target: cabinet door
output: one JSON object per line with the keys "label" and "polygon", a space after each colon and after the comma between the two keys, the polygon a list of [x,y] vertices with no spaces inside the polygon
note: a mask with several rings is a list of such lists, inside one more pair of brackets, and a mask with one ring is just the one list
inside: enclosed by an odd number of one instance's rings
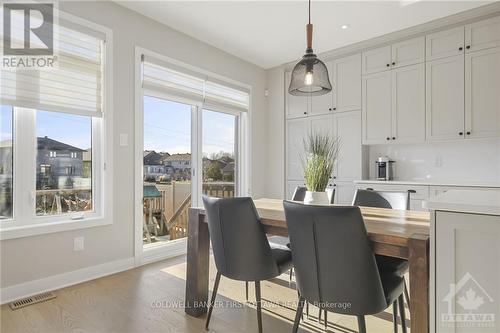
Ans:
{"label": "cabinet door", "polygon": [[303,176],[302,159],[304,152],[303,140],[309,132],[310,120],[307,118],[303,118],[299,119],[287,120],[287,126],[286,159],[286,175],[287,180],[302,180]]}
{"label": "cabinet door", "polygon": [[[328,93],[320,96],[315,96],[311,97],[311,104],[310,115],[315,115],[328,114],[333,111],[334,98],[335,98],[334,94],[336,93],[335,89],[331,89],[333,90]],[[333,75],[333,67],[331,62],[324,63],[326,64],[328,70],[330,82],[332,83]]]}
{"label": "cabinet door", "polygon": [[453,57],[450,57],[432,61],[426,63],[426,140],[438,140],[462,138],[464,130],[464,57],[461,55]]}
{"label": "cabinet door", "polygon": [[391,46],[387,46],[368,51],[362,53],[362,73],[367,74],[379,72],[389,70],[391,65]]}
{"label": "cabinet door", "polygon": [[466,137],[493,137],[500,136],[500,47],[488,49],[465,55],[465,123]]}
{"label": "cabinet door", "polygon": [[336,104],[334,101],[334,111],[339,112],[355,110],[361,110],[361,54],[357,54],[355,55],[335,60],[333,64],[334,81],[335,85],[334,89],[336,93]]}
{"label": "cabinet door", "polygon": [[466,53],[477,51],[484,49],[500,46],[500,16],[499,16],[471,24],[465,26],[465,37]]}
{"label": "cabinet door", "polygon": [[392,73],[389,71],[368,75],[363,77],[362,97],[362,133],[363,143],[370,144],[383,143],[390,139],[391,133],[391,82]]}
{"label": "cabinet door", "polygon": [[426,36],[426,61],[452,56],[463,54],[464,50],[464,26],[459,27],[448,30],[437,32]]}
{"label": "cabinet door", "polygon": [[392,116],[392,135],[391,139],[397,142],[417,142],[425,140],[425,70],[424,63],[400,68],[391,71],[393,77],[392,84],[393,111]]}
{"label": "cabinet door", "polygon": [[333,115],[321,115],[323,116],[318,116],[310,117],[310,123],[311,133],[317,133],[330,136],[333,136]]}
{"label": "cabinet door", "polygon": [[356,188],[353,182],[349,181],[339,181],[334,184],[335,192],[335,198],[334,202],[337,204],[342,205],[351,205],[353,200],[354,195]]}
{"label": "cabinet door", "polygon": [[399,67],[422,63],[425,61],[425,37],[419,37],[400,42],[392,45],[392,62],[391,64],[393,68],[399,68]]}
{"label": "cabinet door", "polygon": [[[483,316],[488,313],[490,318],[496,318],[500,317],[500,255],[500,216],[459,213],[437,211],[434,216],[435,222],[435,235],[430,234],[435,240],[435,275],[436,332],[445,333],[474,332],[489,333],[498,332],[498,323],[490,327],[493,322],[468,320],[453,322],[452,318]],[[442,321],[442,318],[449,318],[449,321]],[[471,324],[484,326],[466,326]]]}
{"label": "cabinet door", "polygon": [[291,73],[287,72],[285,75],[285,84],[286,108],[286,112],[287,118],[306,117],[309,111],[311,100],[311,98],[307,96],[295,96],[288,93],[288,88],[290,83],[291,77]]}
{"label": "cabinet door", "polygon": [[353,180],[362,178],[362,156],[361,133],[361,111],[350,111],[352,112],[339,113],[334,115],[334,134],[339,140],[340,146],[340,150],[334,173],[337,180]]}

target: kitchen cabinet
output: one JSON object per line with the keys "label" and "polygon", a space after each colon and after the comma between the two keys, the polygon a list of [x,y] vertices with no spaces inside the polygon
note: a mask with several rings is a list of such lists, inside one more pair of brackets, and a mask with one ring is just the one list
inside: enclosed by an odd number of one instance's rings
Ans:
{"label": "kitchen cabinet", "polygon": [[363,95],[362,99],[363,109],[363,144],[378,144],[390,142],[420,142],[425,140],[425,71],[423,63],[414,65],[397,68],[391,71],[367,75],[363,77]]}
{"label": "kitchen cabinet", "polygon": [[392,102],[391,93],[392,95],[392,72],[386,71],[363,76],[362,85],[362,136],[364,144],[372,144],[386,142],[391,134],[392,126],[391,122]]}
{"label": "kitchen cabinet", "polygon": [[465,46],[464,45],[464,26],[459,27],[455,28],[437,32],[426,36],[426,61],[428,61],[459,55],[464,53]]}
{"label": "kitchen cabinet", "polygon": [[363,52],[362,59],[362,71],[364,75],[388,70],[399,67],[421,63],[425,61],[425,37],[418,37],[406,40],[391,45]]}
{"label": "kitchen cabinet", "polygon": [[361,110],[361,54],[357,54],[339,59],[333,60],[333,78],[332,82],[334,93],[334,97],[333,112],[340,112],[356,110]]}
{"label": "kitchen cabinet", "polygon": [[286,82],[285,86],[286,106],[286,117],[289,118],[306,117],[311,111],[311,96],[295,96],[288,93],[288,88],[290,83],[291,77],[291,73],[287,72],[285,75],[285,82]]}
{"label": "kitchen cabinet", "polygon": [[463,138],[464,134],[464,55],[453,56],[431,61],[426,63],[426,139],[430,141]]}
{"label": "kitchen cabinet", "polygon": [[[500,216],[475,213],[453,212],[442,210],[436,210],[432,212],[431,237],[435,249],[432,268],[435,272],[431,284],[435,284],[435,295],[434,304],[436,311],[430,315],[435,316],[436,332],[498,332],[498,325],[488,326],[495,322],[470,319],[471,318],[485,318],[486,314],[493,319],[500,317],[500,307],[498,301],[500,297],[500,236]],[[454,317],[470,318],[463,321],[445,321]]]}
{"label": "kitchen cabinet", "polygon": [[334,176],[336,180],[342,181],[359,179],[362,175],[362,156],[361,133],[361,111],[351,111],[349,112],[335,114],[333,118],[333,130],[334,136],[338,138],[340,145],[340,150],[337,162],[334,171]]}
{"label": "kitchen cabinet", "polygon": [[481,21],[466,25],[465,28],[465,52],[467,53],[500,46],[500,16]]}
{"label": "kitchen cabinet", "polygon": [[336,181],[334,185],[335,191],[335,197],[334,201],[336,204],[343,205],[352,205],[353,200],[356,188],[353,182],[351,181]]}
{"label": "kitchen cabinet", "polygon": [[286,128],[286,176],[287,180],[303,180],[303,171],[301,159],[304,153],[303,140],[310,131],[310,120],[307,118],[300,118],[298,119],[288,120]]}
{"label": "kitchen cabinet", "polygon": [[494,137],[500,136],[500,47],[473,52],[465,55],[465,126],[464,130],[466,138],[471,138]]}
{"label": "kitchen cabinet", "polygon": [[[311,107],[309,115],[317,115],[328,114],[333,111],[333,106],[335,98],[336,90],[332,89],[329,93],[319,96],[311,96]],[[330,82],[333,84],[332,79],[332,62],[324,62],[327,68],[329,73]]]}

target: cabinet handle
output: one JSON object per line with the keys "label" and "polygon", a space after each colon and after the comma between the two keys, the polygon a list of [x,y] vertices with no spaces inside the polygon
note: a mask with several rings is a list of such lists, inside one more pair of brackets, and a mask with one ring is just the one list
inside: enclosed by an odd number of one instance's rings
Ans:
{"label": "cabinet handle", "polygon": [[393,137],[392,136],[392,140],[395,140],[397,138]]}
{"label": "cabinet handle", "polygon": [[466,134],[469,135],[472,133],[469,131],[467,131]]}
{"label": "cabinet handle", "polygon": [[394,62],[392,62],[393,67],[396,63]]}
{"label": "cabinet handle", "polygon": [[472,46],[468,45],[467,44],[466,49],[470,49],[470,47]]}
{"label": "cabinet handle", "polygon": [[334,176],[333,179],[336,179],[336,176]]}
{"label": "cabinet handle", "polygon": [[307,113],[308,112],[304,112],[305,116]]}
{"label": "cabinet handle", "polygon": [[332,111],[332,108],[329,108],[329,111]]}
{"label": "cabinet handle", "polygon": [[386,64],[387,67],[391,67],[390,66],[389,62],[388,64]]}
{"label": "cabinet handle", "polygon": [[336,184],[333,184],[334,187],[336,187]]}
{"label": "cabinet handle", "polygon": [[459,135],[462,136],[463,134],[463,132],[459,132]]}
{"label": "cabinet handle", "polygon": [[336,109],[336,107],[333,107],[334,112]]}
{"label": "cabinet handle", "polygon": [[462,51],[463,49],[463,47],[459,47],[459,51]]}
{"label": "cabinet handle", "polygon": [[390,137],[387,137],[386,140],[390,140]]}

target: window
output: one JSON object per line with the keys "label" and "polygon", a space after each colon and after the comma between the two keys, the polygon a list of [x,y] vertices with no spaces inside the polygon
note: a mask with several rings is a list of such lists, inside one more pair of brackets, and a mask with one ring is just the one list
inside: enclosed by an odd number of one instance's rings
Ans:
{"label": "window", "polygon": [[12,107],[8,106],[1,106],[0,125],[0,194],[0,219],[7,219],[12,217],[13,203],[13,125],[13,118]]}
{"label": "window", "polygon": [[93,30],[96,26],[92,24],[87,25],[83,19],[78,23],[65,21],[64,14],[59,19],[57,54],[58,67],[41,70],[32,69],[12,71],[2,70],[0,92],[2,103],[0,149],[0,225],[1,237],[5,239],[16,237],[111,223],[111,177],[106,169],[105,151],[111,148],[107,143],[112,134],[111,122],[105,121],[103,115],[109,105],[104,95],[109,70],[105,65],[107,56],[105,50],[106,40],[111,33],[106,29]]}

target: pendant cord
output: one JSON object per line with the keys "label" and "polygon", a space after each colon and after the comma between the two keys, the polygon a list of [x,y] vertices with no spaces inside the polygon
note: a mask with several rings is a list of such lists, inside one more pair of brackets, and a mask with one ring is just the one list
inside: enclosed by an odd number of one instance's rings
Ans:
{"label": "pendant cord", "polygon": [[308,9],[309,15],[308,20],[309,18],[309,24],[311,24],[311,0],[309,0],[308,5]]}

